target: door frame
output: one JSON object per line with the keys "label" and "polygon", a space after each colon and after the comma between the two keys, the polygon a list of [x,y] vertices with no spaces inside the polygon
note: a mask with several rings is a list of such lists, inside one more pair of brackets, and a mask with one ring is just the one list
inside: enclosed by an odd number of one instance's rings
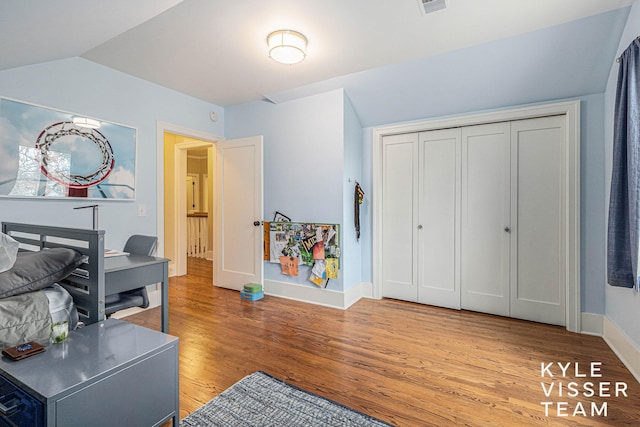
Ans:
{"label": "door frame", "polygon": [[568,220],[564,238],[567,245],[566,293],[566,329],[573,332],[581,332],[580,277],[580,104],[579,100],[537,105],[462,116],[441,118],[403,124],[373,128],[372,203],[372,255],[373,277],[372,297],[378,299],[382,298],[382,264],[381,260],[382,248],[382,205],[381,201],[382,187],[382,138],[385,136],[450,128],[541,117],[552,115],[564,115],[566,122],[566,141],[568,145],[568,154],[565,165],[566,179],[566,212]]}
{"label": "door frame", "polygon": [[[157,120],[156,132],[157,162],[156,166],[157,174],[157,204],[156,208],[157,216],[156,231],[158,238],[158,246],[157,250],[158,256],[165,256],[165,241],[164,228],[165,216],[164,211],[165,193],[164,178],[165,174],[164,165],[164,134],[169,133],[199,140],[204,142],[183,143],[176,146],[176,154],[184,155],[183,162],[176,156],[175,161],[178,169],[182,170],[182,166],[184,162],[184,173],[186,177],[186,149],[191,148],[215,146],[215,142],[225,140],[224,137],[175,125]],[[178,242],[178,255],[184,248],[184,256],[176,259],[176,265],[172,270],[170,276],[180,270],[179,266],[184,265],[186,270],[186,237]],[[178,214],[173,227],[177,236],[182,229],[182,235],[186,235],[186,207],[179,203],[175,203],[175,209],[179,210],[181,205],[185,214],[184,224],[180,224]],[[176,189],[184,188],[178,184],[182,182],[180,173],[176,173],[175,180]],[[213,240],[212,244],[215,245],[215,226],[212,231]],[[208,213],[215,216],[215,199],[213,212]],[[187,196],[183,194],[185,201]],[[208,159],[214,162],[215,159]],[[215,275],[215,268],[212,273]],[[213,181],[211,185],[216,185]]]}

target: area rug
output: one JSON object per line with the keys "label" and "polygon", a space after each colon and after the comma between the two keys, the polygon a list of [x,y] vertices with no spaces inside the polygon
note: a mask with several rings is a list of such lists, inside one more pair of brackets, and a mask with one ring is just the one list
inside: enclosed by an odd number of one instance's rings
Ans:
{"label": "area rug", "polygon": [[244,426],[251,427],[284,426],[290,427],[301,426],[373,426],[391,426],[382,421],[296,387],[263,372],[259,371],[244,378],[180,421],[180,427],[190,427],[221,426],[227,427]]}

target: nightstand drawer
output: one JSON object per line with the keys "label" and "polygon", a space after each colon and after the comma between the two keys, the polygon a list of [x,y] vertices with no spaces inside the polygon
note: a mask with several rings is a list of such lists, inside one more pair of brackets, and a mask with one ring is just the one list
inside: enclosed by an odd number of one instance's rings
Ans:
{"label": "nightstand drawer", "polygon": [[39,401],[25,392],[5,378],[0,377],[0,426],[44,426],[44,405]]}

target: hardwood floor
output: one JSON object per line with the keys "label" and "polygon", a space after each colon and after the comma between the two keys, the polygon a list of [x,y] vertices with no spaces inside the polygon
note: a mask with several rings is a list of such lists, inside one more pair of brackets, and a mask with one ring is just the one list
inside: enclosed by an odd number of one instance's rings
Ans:
{"label": "hardwood floor", "polygon": [[[451,310],[387,299],[377,300],[363,299],[345,311],[268,296],[257,302],[241,301],[238,292],[212,287],[209,262],[190,258],[187,276],[171,278],[169,291],[170,333],[180,338],[180,416],[184,417],[248,374],[261,370],[297,386],[398,426],[519,426],[580,425],[603,426],[640,425],[640,385],[601,338],[567,332],[564,328],[464,311]],[[159,330],[159,312],[157,308],[125,318],[131,322]],[[542,402],[550,402],[547,416]],[[565,367],[566,378],[558,363]]]}

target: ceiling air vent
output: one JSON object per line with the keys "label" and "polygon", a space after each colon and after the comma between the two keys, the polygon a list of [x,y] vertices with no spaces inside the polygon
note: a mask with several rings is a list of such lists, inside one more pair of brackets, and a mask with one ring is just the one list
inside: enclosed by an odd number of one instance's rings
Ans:
{"label": "ceiling air vent", "polygon": [[418,0],[419,6],[420,4],[420,9],[423,14],[427,14],[433,12],[443,9],[447,7],[447,0]]}

